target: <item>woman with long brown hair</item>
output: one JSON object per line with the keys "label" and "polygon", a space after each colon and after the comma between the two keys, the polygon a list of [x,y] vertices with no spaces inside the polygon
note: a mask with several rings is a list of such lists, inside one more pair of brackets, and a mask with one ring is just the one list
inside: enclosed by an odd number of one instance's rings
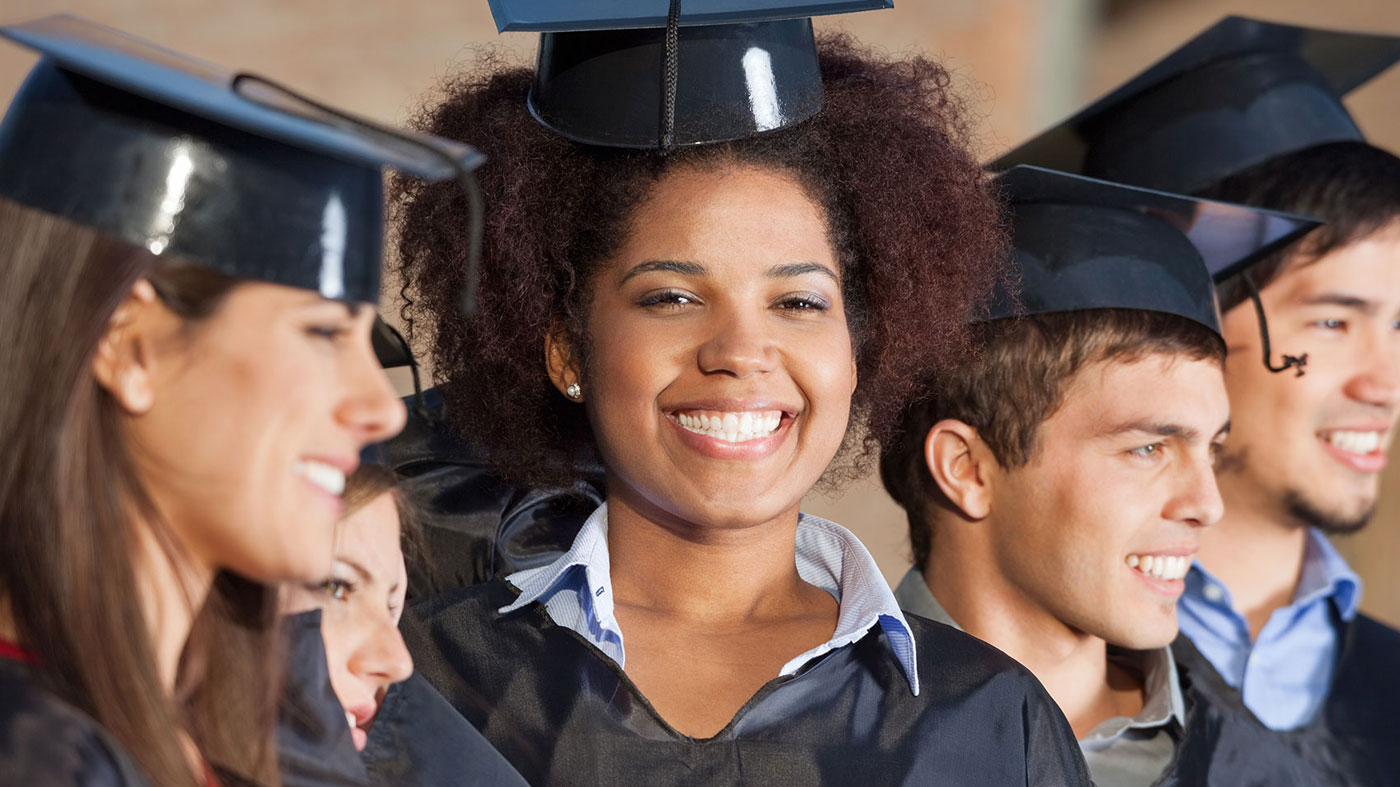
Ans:
{"label": "woman with long brown hair", "polygon": [[369,339],[381,254],[382,165],[437,178],[461,171],[471,149],[425,139],[393,146],[381,130],[324,121],[326,108],[297,107],[293,98],[239,89],[250,80],[74,18],[56,17],[0,29],[5,36],[44,54],[0,125],[0,430],[7,442],[0,470],[0,784],[278,784],[272,739],[278,678],[273,581],[316,581],[328,572],[340,491],[364,444],[391,436],[403,425],[403,409],[374,360]]}

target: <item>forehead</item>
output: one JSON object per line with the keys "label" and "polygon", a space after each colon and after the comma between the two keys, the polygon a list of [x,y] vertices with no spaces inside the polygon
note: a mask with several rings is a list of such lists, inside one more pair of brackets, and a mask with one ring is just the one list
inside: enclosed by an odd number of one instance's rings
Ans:
{"label": "forehead", "polygon": [[1086,437],[1094,437],[1132,423],[1171,424],[1194,428],[1209,439],[1228,419],[1229,407],[1221,366],[1212,359],[1196,360],[1177,355],[1157,353],[1129,362],[1113,360],[1099,361],[1086,365],[1067,384],[1062,405],[1046,422],[1047,427]]}
{"label": "forehead", "polygon": [[392,493],[385,492],[337,524],[335,555],[337,559],[350,560],[370,570],[377,579],[391,582],[397,577],[402,560],[400,537],[400,521]]}
{"label": "forehead", "polygon": [[712,268],[741,267],[748,263],[763,265],[797,261],[833,262],[824,212],[792,174],[769,168],[733,164],[701,168],[687,167],[672,171],[659,180],[635,210],[629,236],[616,257],[627,266],[651,259],[693,260]]}
{"label": "forehead", "polygon": [[1302,260],[1285,268],[1263,291],[1267,298],[1283,305],[1290,305],[1324,293],[1337,293],[1355,296],[1367,301],[1400,309],[1400,219],[1361,239],[1335,249],[1313,260]]}

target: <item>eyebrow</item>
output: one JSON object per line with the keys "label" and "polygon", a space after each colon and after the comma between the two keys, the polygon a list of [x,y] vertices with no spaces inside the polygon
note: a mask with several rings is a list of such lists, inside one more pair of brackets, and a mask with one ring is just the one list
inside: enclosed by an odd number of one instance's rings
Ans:
{"label": "eyebrow", "polygon": [[656,272],[668,272],[691,276],[697,276],[707,274],[707,269],[698,263],[690,261],[666,260],[651,260],[636,265],[624,275],[620,283],[624,283],[634,277],[645,273]]}
{"label": "eyebrow", "polygon": [[1328,305],[1356,310],[1366,313],[1374,312],[1378,306],[1373,302],[1361,297],[1339,293],[1324,293],[1300,299],[1300,303],[1305,306]]}
{"label": "eyebrow", "polygon": [[[653,272],[667,272],[690,276],[700,276],[708,274],[708,269],[701,264],[691,261],[667,260],[653,260],[637,264],[622,277],[621,284],[638,275]],[[837,274],[828,266],[814,262],[801,262],[775,265],[769,268],[765,273],[766,278],[790,278],[815,273],[826,275],[834,281],[839,281]]]}
{"label": "eyebrow", "polygon": [[368,582],[373,580],[373,574],[361,564],[351,559],[344,557],[338,557],[337,560],[349,566],[360,575],[362,581]]}
{"label": "eyebrow", "polygon": [[[1193,427],[1167,422],[1138,421],[1121,425],[1108,431],[1107,435],[1114,436],[1131,432],[1140,432],[1165,437],[1173,437],[1178,438],[1188,443],[1196,442],[1201,438],[1201,432]],[[1231,422],[1227,421],[1212,437],[1212,441],[1217,440],[1228,434]]]}

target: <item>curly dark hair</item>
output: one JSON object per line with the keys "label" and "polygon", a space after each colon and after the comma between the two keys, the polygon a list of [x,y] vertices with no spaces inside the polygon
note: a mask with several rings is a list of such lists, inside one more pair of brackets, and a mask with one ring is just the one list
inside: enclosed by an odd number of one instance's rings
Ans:
{"label": "curly dark hair", "polygon": [[1005,234],[988,180],[970,152],[968,115],[942,66],[921,56],[895,60],[875,55],[844,35],[825,35],[818,40],[826,99],[816,117],[786,129],[727,143],[676,149],[668,154],[595,148],[568,141],[537,124],[525,106],[533,71],[506,62],[496,49],[486,49],[468,69],[449,78],[414,120],[418,129],[475,144],[489,159],[478,175],[488,210],[477,316],[464,318],[458,307],[468,245],[466,199],[455,185],[397,179],[393,186],[393,217],[400,237],[395,269],[402,278],[403,317],[411,335],[430,351],[453,426],[482,447],[503,476],[521,483],[562,487],[576,478],[576,465],[594,450],[584,411],[558,394],[546,374],[543,343],[554,325],[587,357],[585,321],[593,275],[625,239],[633,210],[663,174],[684,167],[755,165],[790,173],[824,209],[840,265],[859,378],[840,477],[863,473],[896,426],[905,402],[919,395],[930,375],[962,361],[973,348],[966,327],[1005,270]]}

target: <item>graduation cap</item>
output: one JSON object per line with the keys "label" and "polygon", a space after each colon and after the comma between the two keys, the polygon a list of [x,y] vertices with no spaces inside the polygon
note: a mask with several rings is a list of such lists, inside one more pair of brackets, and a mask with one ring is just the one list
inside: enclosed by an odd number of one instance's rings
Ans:
{"label": "graduation cap", "polygon": [[476,189],[469,172],[484,160],[472,147],[444,139],[392,129],[352,117],[254,75],[232,72],[79,18],[61,15],[0,28],[0,35],[43,55],[14,99],[0,127],[0,197],[74,221],[148,250],[235,276],[310,289],[332,299],[376,302],[383,254],[383,167],[432,180],[459,177],[470,193]]}
{"label": "graduation cap", "polygon": [[1156,311],[1182,316],[1220,334],[1213,275],[1227,275],[1288,244],[1319,224],[1313,220],[1282,213],[1143,189],[1022,164],[1008,170],[994,180],[1010,207],[1014,268],[1019,276],[1019,292],[1000,288],[985,320],[1091,309],[1118,308]]}
{"label": "graduation cap", "polygon": [[578,143],[618,148],[667,150],[672,147],[733,140],[794,125],[815,115],[822,107],[823,91],[811,16],[892,7],[892,0],[692,0],[684,10],[680,0],[598,0],[591,2],[559,2],[555,0],[489,0],[499,31],[541,31],[535,80],[528,97],[529,111],[542,125]]}
{"label": "graduation cap", "polygon": [[1138,75],[1062,123],[997,159],[989,167],[997,171],[1018,164],[1032,164],[1175,193],[1197,193],[1224,178],[1281,155],[1332,142],[1365,140],[1341,101],[1343,96],[1400,60],[1400,37],[1313,29],[1232,16],[1226,17]]}

